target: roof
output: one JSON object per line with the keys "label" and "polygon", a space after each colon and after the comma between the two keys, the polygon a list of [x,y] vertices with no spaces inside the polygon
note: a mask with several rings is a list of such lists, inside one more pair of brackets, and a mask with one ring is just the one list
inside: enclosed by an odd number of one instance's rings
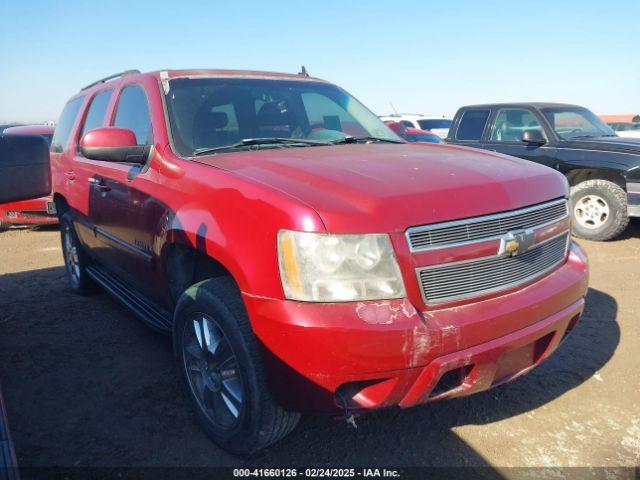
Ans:
{"label": "roof", "polygon": [[126,77],[153,76],[161,80],[177,78],[209,77],[230,78],[242,78],[275,79],[324,82],[324,80],[309,76],[301,73],[295,74],[264,71],[244,70],[216,69],[186,69],[174,70],[166,69],[147,72],[141,72],[137,70],[128,70],[99,79],[81,89],[73,98],[83,94],[92,89],[100,88],[105,85],[120,81]]}
{"label": "roof", "polygon": [[241,78],[245,77],[258,78],[272,78],[296,80],[308,80],[325,82],[318,78],[306,76],[301,74],[274,72],[268,71],[242,70],[220,69],[183,69],[181,70],[160,70],[149,73],[159,77],[166,76],[168,79],[182,77],[230,77]]}
{"label": "roof", "polygon": [[484,104],[468,105],[461,108],[491,108],[496,107],[500,108],[517,107],[531,107],[539,109],[544,108],[584,108],[578,105],[561,103],[547,102],[515,102],[511,103],[490,103]]}
{"label": "roof", "polygon": [[16,135],[36,134],[37,135],[53,135],[54,131],[54,127],[46,125],[26,125],[22,126],[18,126],[10,127],[4,130],[3,134]]}
{"label": "roof", "polygon": [[438,136],[429,130],[425,130],[408,127],[406,130],[406,133],[409,134],[426,134],[436,136]]}

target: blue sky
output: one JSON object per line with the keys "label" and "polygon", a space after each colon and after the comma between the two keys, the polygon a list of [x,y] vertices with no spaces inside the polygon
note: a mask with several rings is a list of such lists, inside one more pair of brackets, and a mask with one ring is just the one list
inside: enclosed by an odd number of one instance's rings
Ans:
{"label": "blue sky", "polygon": [[332,0],[298,1],[105,1],[101,2],[4,0],[0,4],[0,121],[39,121],[55,119],[69,96],[97,78],[132,67],[144,70],[192,67],[257,69],[296,72],[303,63],[312,75],[332,81],[347,89],[378,114],[390,113],[392,101],[398,111],[452,115],[459,106],[471,103],[521,100],[558,101],[582,104],[599,113],[640,113],[640,66],[637,34],[640,15],[640,0],[610,2],[586,0],[540,1],[336,1]]}

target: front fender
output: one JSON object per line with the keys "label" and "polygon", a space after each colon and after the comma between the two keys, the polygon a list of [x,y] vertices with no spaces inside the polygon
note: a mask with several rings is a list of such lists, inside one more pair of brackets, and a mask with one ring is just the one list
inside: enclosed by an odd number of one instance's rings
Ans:
{"label": "front fender", "polygon": [[299,203],[282,193],[260,185],[245,184],[242,188],[211,188],[205,197],[199,196],[186,203],[167,219],[165,248],[172,244],[181,244],[194,248],[219,262],[231,273],[242,292],[272,298],[283,298],[277,256],[277,232],[281,229],[324,232],[325,228],[318,214],[308,206]]}

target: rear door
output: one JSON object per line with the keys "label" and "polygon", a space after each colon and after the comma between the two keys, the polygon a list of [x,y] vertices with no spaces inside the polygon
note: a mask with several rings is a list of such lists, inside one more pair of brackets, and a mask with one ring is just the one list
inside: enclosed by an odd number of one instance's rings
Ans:
{"label": "rear door", "polygon": [[77,180],[73,159],[75,148],[71,139],[75,131],[79,116],[85,101],[85,96],[79,96],[69,101],[64,107],[58,120],[50,148],[50,156],[52,176],[53,190],[62,194],[73,208],[74,221],[83,212],[87,202],[87,195],[88,187]]}
{"label": "rear door", "polygon": [[[555,168],[556,160],[556,148],[550,143],[542,125],[542,120],[534,110],[521,107],[507,107],[497,110],[486,135],[486,140],[483,144],[483,148],[543,164]],[[522,141],[523,133],[528,130],[539,130],[548,142],[542,146],[528,144]]]}
{"label": "rear door", "polygon": [[482,140],[491,112],[489,108],[475,108],[471,109],[466,109],[459,113],[454,121],[454,136],[447,142],[476,148],[482,148]]}

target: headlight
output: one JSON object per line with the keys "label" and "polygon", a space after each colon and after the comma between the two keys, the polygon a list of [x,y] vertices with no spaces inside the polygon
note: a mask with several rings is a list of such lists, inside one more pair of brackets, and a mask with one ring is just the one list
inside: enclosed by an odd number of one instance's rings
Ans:
{"label": "headlight", "polygon": [[404,285],[388,234],[348,235],[335,235],[281,230],[278,234],[278,256],[281,278],[286,298],[299,301],[332,302],[401,298],[406,296]]}

